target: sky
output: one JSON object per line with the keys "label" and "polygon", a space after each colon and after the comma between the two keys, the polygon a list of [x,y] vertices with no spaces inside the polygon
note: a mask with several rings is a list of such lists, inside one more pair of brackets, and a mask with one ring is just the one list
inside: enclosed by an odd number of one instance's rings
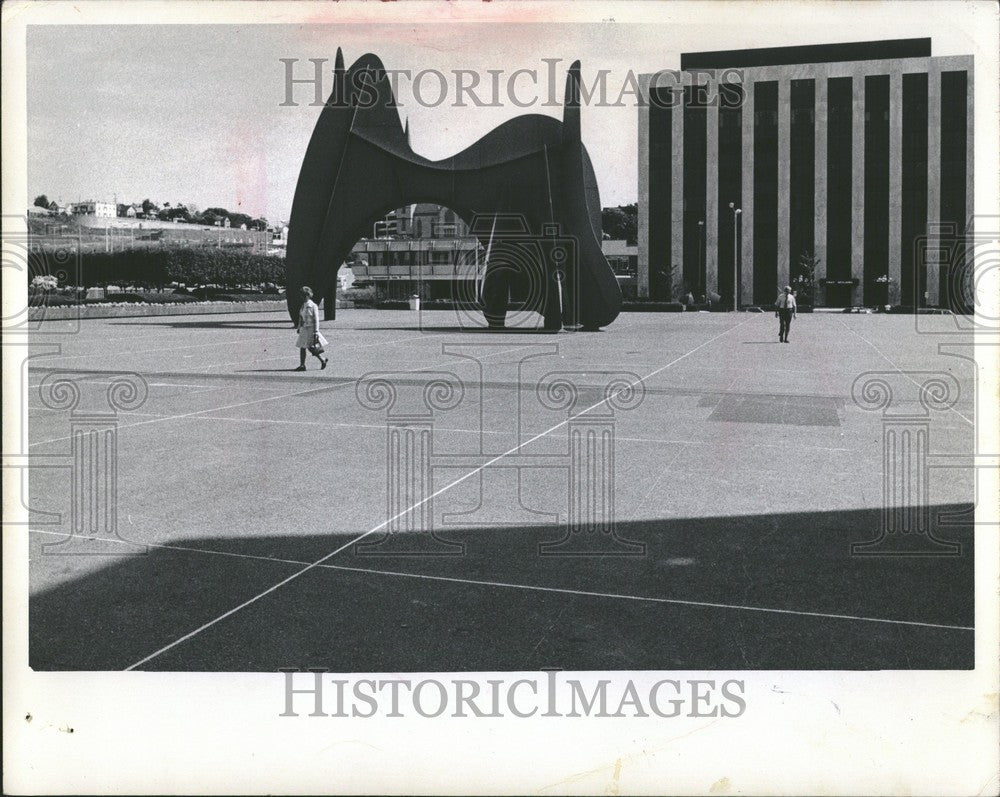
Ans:
{"label": "sky", "polygon": [[[680,53],[688,51],[930,36],[934,55],[976,53],[969,31],[949,26],[947,15],[899,14],[876,16],[829,11],[820,3],[808,15],[733,13],[734,6],[716,2],[707,13],[661,17],[657,23],[615,22],[613,4],[606,21],[593,23],[329,24],[30,26],[27,37],[28,202],[41,193],[64,202],[91,199],[124,202],[156,201],[222,207],[275,221],[288,219],[300,163],[320,109],[311,106],[312,87],[295,87],[296,107],[282,107],[286,90],[284,58],[298,59],[296,77],[312,76],[311,58],[327,58],[325,92],[337,47],[342,47],[348,66],[365,52],[376,53],[388,69],[439,70],[448,78],[445,103],[432,108],[414,101],[412,80],[399,78],[400,115],[409,119],[413,149],[428,158],[440,159],[466,148],[506,119],[525,113],[541,113],[561,118],[561,107],[545,107],[548,65],[541,59],[556,59],[557,98],[561,100],[566,69],[574,59],[581,59],[584,83],[593,82],[598,70],[608,70],[609,101],[616,99],[629,75],[678,67]],[[595,167],[603,206],[636,202],[638,113],[633,94],[625,93],[622,107],[585,106],[582,113],[582,135]],[[538,90],[524,74],[519,79],[519,97],[539,99],[529,108],[517,108],[502,95],[500,107],[455,107],[455,70],[475,70],[489,80],[486,70],[502,70],[501,88],[518,68],[539,70]],[[432,102],[441,89],[434,75],[425,75],[420,85],[424,99]]]}

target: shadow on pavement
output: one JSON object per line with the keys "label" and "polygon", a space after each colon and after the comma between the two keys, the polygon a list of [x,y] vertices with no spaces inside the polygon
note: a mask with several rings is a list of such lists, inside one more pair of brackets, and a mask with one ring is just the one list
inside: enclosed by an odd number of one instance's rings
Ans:
{"label": "shadow on pavement", "polygon": [[[232,320],[228,321],[224,320],[170,321],[166,320],[150,321],[110,321],[108,325],[119,326],[166,327],[176,329],[253,329],[272,330],[276,327],[284,329],[295,329],[286,313],[284,319],[270,320],[240,321]],[[159,317],[165,319],[170,317]]]}
{"label": "shadow on pavement", "polygon": [[[851,544],[877,538],[880,510],[638,521],[619,524],[619,537],[645,544],[644,556],[539,556],[539,544],[557,542],[566,532],[556,526],[449,529],[438,533],[451,547],[425,533],[368,537],[366,555],[353,546],[277,590],[150,661],[140,669],[186,671],[275,671],[283,667],[318,667],[345,672],[565,670],[786,669],[969,669],[974,667],[974,632],[928,625],[971,627],[974,621],[973,536],[967,505],[931,507],[931,518],[947,512],[966,521],[936,531],[937,537],[962,543],[962,555],[949,557],[851,556]],[[95,572],[34,594],[30,601],[30,666],[37,670],[116,670],[125,668],[269,588],[349,541],[343,536],[272,536],[179,540],[181,549],[149,548],[147,554],[115,558]],[[451,553],[464,546],[461,555],[401,556],[399,546]],[[32,534],[32,562],[44,557],[40,544],[58,538]],[[587,551],[603,537],[570,537]],[[854,618],[875,618],[913,623],[876,622]]]}

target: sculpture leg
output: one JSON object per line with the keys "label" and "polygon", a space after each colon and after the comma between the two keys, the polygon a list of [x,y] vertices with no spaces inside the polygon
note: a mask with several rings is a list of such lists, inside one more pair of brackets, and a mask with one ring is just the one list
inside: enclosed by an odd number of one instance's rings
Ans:
{"label": "sculpture leg", "polygon": [[331,321],[336,319],[336,306],[337,280],[333,279],[327,284],[326,289],[323,294],[324,316],[324,320]]}
{"label": "sculpture leg", "polygon": [[509,300],[509,276],[504,269],[488,270],[484,278],[482,294],[484,315],[490,328],[504,328],[507,307]]}
{"label": "sculpture leg", "polygon": [[563,325],[562,316],[562,309],[561,284],[554,273],[549,273],[546,279],[543,309],[544,329],[551,331],[560,331]]}

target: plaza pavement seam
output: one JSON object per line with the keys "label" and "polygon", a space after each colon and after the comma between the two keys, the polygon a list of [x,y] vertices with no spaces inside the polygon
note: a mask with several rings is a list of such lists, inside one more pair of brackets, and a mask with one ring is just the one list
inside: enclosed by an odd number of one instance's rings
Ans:
{"label": "plaza pavement seam", "polygon": [[[670,471],[672,467],[686,450],[690,443],[687,441],[668,441],[672,443],[679,442],[679,449],[676,453],[665,466],[638,503],[635,510],[632,515],[633,519],[637,518],[640,510],[655,488],[659,486],[663,479]],[[735,376],[730,382],[726,389],[727,394],[740,378],[739,376]],[[615,440],[623,440],[626,438],[621,438],[616,436]],[[757,444],[751,444],[751,447],[757,447]]]}
{"label": "plaza pavement seam", "polygon": [[[123,352],[115,352],[115,354],[125,354],[129,355],[168,352],[199,348],[222,346],[236,347],[260,341],[271,340],[276,340],[273,334],[272,335],[209,343],[149,349],[131,350]],[[351,343],[352,350],[371,348],[377,346],[405,343],[417,340],[424,340],[445,335],[448,333],[437,333],[415,338],[411,336],[373,343],[361,344]],[[63,360],[107,356],[108,352],[104,351],[90,354],[64,355],[53,355],[52,360]],[[279,359],[276,357],[266,359]],[[62,370],[56,368],[52,370]]]}
{"label": "plaza pavement seam", "polygon": [[[578,413],[563,420],[549,429],[536,435],[482,464],[407,508],[306,566],[253,597],[241,603],[125,668],[130,671],[148,662],[270,594],[322,564],[347,548],[387,526],[392,522],[428,502],[485,469],[494,463],[558,429],[566,425],[571,421],[605,404],[613,397],[625,392],[626,388],[622,388]],[[728,328],[640,379],[640,384],[745,324],[745,319]],[[628,389],[634,389],[638,383],[630,385]]]}
{"label": "plaza pavement seam", "polygon": [[[204,373],[211,373],[208,369],[217,368],[230,367],[243,364],[255,365],[261,363],[270,362],[280,360],[287,360],[293,355],[287,354],[282,354],[269,357],[262,357],[250,361],[242,360],[234,362],[218,363],[214,363],[204,367]],[[448,333],[441,333],[413,337],[401,338],[369,344],[351,344],[351,351],[361,350],[383,345],[401,344],[443,336]]]}
{"label": "plaza pavement seam", "polygon": [[[662,482],[665,476],[670,472],[672,467],[687,450],[688,441],[679,442],[678,449],[674,455],[665,465],[638,502],[634,511],[631,516],[630,520],[637,520],[642,507],[653,492]],[[615,441],[621,440],[616,436]]]}
{"label": "plaza pavement seam", "polygon": [[[153,418],[135,423],[118,425],[117,431],[134,427],[186,418],[212,412],[220,411],[302,396],[309,394],[330,391],[356,383],[356,379],[338,381],[333,384],[310,388],[276,396],[271,396],[244,402],[169,416]],[[71,439],[72,435],[29,443],[29,448],[40,445],[63,441]],[[453,361],[449,361],[435,366],[423,366],[419,369],[411,369],[410,373],[415,373],[427,368],[443,367]],[[527,347],[534,344],[527,345],[504,350],[496,353],[506,353]],[[491,355],[484,355],[483,359]]]}
{"label": "plaza pavement seam", "polygon": [[[768,393],[708,388],[662,387],[644,387],[645,395],[688,396],[717,396],[753,399],[811,399],[847,403],[852,396],[824,393]],[[180,372],[146,372],[146,376],[164,378],[185,378],[190,377],[207,380],[297,383],[305,381],[328,383],[335,381],[339,383],[356,382],[357,377],[323,376],[265,376],[246,374]],[[109,377],[134,374],[136,371],[111,369],[80,369],[42,368],[30,367],[29,373],[54,373],[70,369],[74,374]],[[480,384],[484,388],[512,388],[534,391],[537,386],[514,382],[485,381]],[[605,384],[579,385],[581,390],[604,390]],[[396,384],[420,384],[417,380],[399,379]],[[424,366],[407,372],[416,374],[423,370],[441,366]],[[177,383],[162,383],[162,386],[184,386]],[[592,369],[591,373],[600,373],[597,369]],[[534,344],[526,344],[523,348]]]}
{"label": "plaza pavement seam", "polygon": [[[246,343],[252,343],[269,339],[268,335],[236,341],[222,341],[211,343],[198,344],[150,349],[130,350],[122,352],[112,352],[116,354],[126,354],[130,355],[167,352],[226,345],[233,346]],[[87,354],[53,355],[51,359],[56,360],[63,360],[84,359],[94,357],[105,357],[109,354],[106,350]],[[122,338],[116,340],[134,340],[134,338]],[[100,342],[106,343],[107,339]]]}
{"label": "plaza pavement seam", "polygon": [[[688,606],[791,615],[808,617],[901,625],[951,630],[974,631],[975,627],[918,621],[777,608],[680,599],[574,589],[559,587],[471,579],[370,568],[362,568],[323,563],[309,566],[322,569],[444,582],[484,587],[514,589],[588,597]],[[310,565],[307,561],[169,544],[139,543],[118,538],[109,538],[70,534],[54,531],[31,529],[30,533],[76,538],[134,546],[143,545],[159,549],[294,565]]]}
{"label": "plaza pavement seam", "polygon": [[[386,430],[384,424],[345,423],[263,418],[244,418],[221,416],[202,415],[190,416],[184,420],[214,420],[239,423],[252,423],[282,425],[301,425],[321,428]],[[840,447],[818,446],[799,443],[795,441],[770,444],[766,443],[743,443],[727,441],[728,447],[777,448],[785,449],[792,447],[807,450],[842,452],[850,452],[855,449]],[[617,435],[616,441],[654,444],[689,445],[717,445],[717,441],[709,440],[688,440],[656,438],[629,437]],[[505,431],[466,429],[447,427],[435,427],[436,432],[498,436],[512,434]],[[125,417],[131,416],[157,418],[176,417],[164,414],[127,411],[120,414]],[[41,412],[64,413],[64,410],[38,406],[29,407],[31,412]]]}
{"label": "plaza pavement seam", "polygon": [[[891,359],[880,350],[877,346],[862,335],[853,329],[841,319],[837,320],[849,331],[870,347],[895,369],[899,373],[905,377],[916,386],[921,387],[920,383],[913,379],[910,374],[902,369]],[[953,406],[949,406],[948,409],[956,414],[970,425],[975,427],[975,421],[967,417],[960,412]]]}

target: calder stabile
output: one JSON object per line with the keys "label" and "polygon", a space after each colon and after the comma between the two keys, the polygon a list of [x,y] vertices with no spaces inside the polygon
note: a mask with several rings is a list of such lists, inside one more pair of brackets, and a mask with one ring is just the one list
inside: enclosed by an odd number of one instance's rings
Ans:
{"label": "calder stabile", "polygon": [[[287,305],[293,320],[298,317],[300,286],[309,283],[323,300],[326,320],[335,319],[336,271],[374,220],[399,207],[422,201],[447,206],[460,215],[490,254],[486,264],[481,296],[477,301],[491,327],[502,327],[511,290],[515,287],[543,317],[545,329],[578,328],[592,331],[611,323],[621,310],[622,296],[617,280],[601,249],[601,206],[596,178],[580,133],[580,64],[574,61],[567,76],[563,121],[532,113],[507,121],[458,154],[435,162],[414,153],[409,143],[409,128],[401,125],[390,83],[380,59],[367,53],[346,70],[341,49],[337,50],[332,94],[321,112],[305,153],[292,206],[287,253]],[[520,222],[515,231],[506,222],[513,217]]]}

